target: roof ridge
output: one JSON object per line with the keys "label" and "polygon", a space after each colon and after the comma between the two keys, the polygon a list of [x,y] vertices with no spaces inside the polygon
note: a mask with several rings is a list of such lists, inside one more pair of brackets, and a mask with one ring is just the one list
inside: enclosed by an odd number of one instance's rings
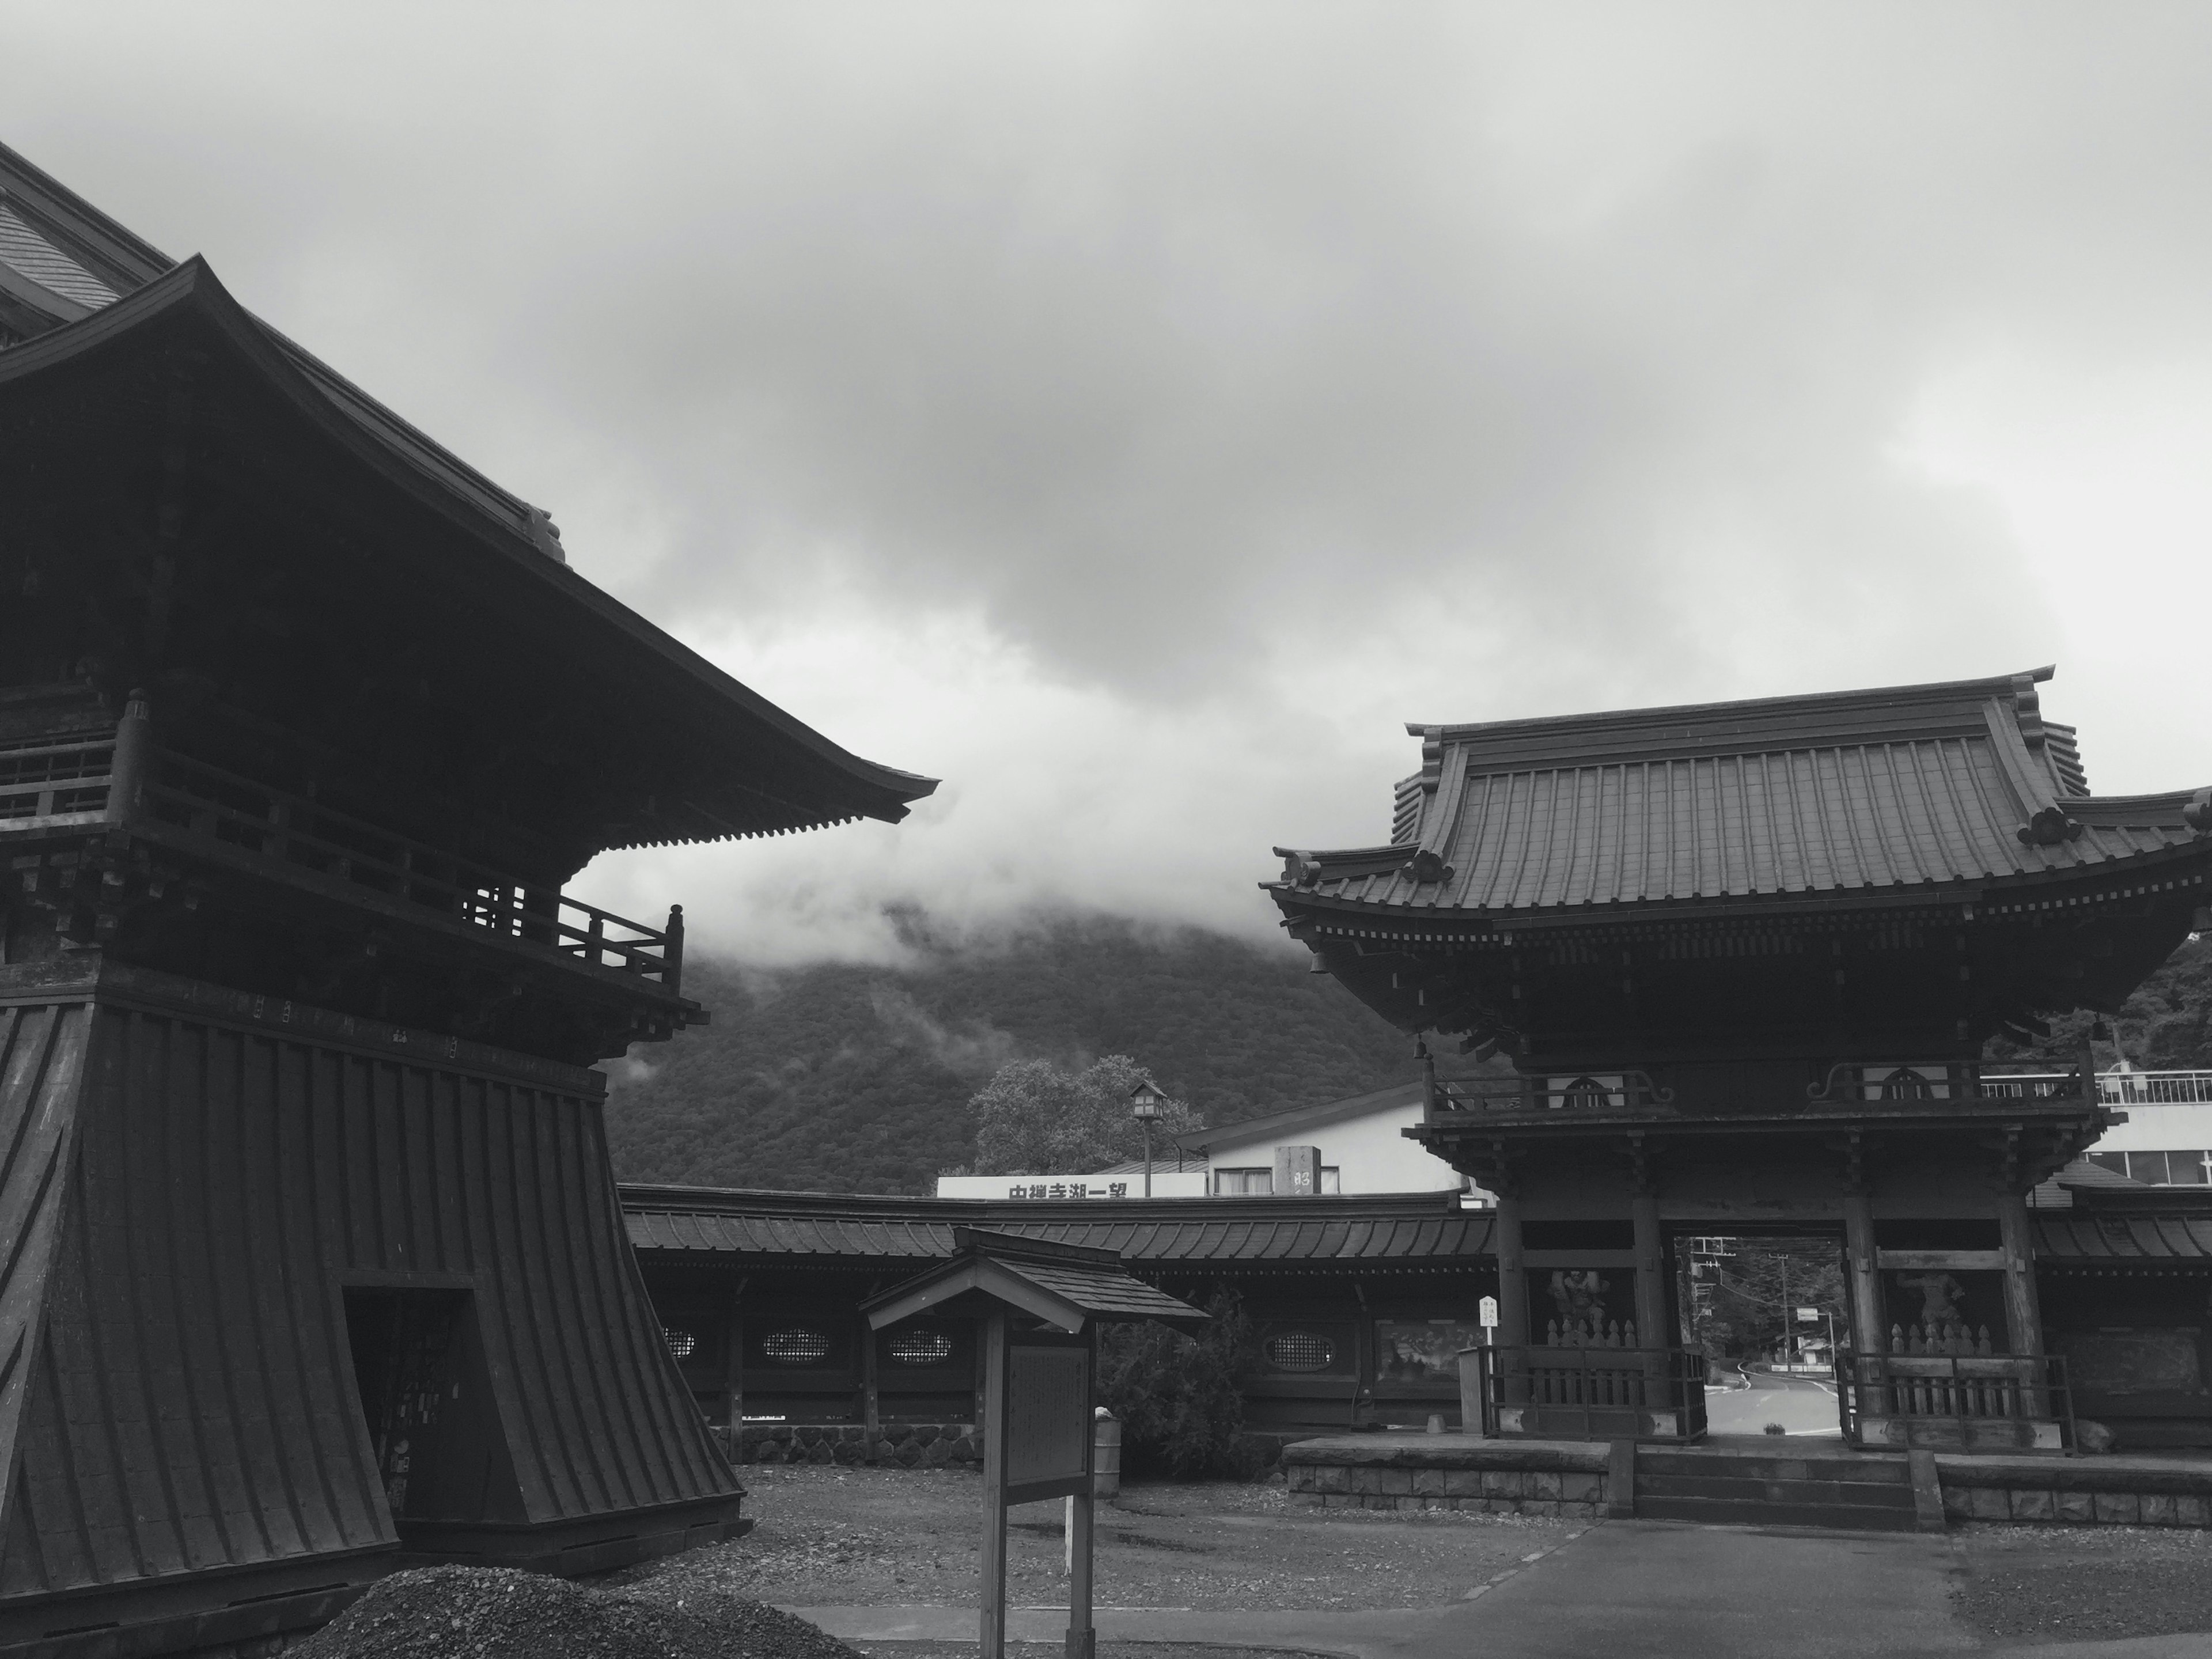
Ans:
{"label": "roof ridge", "polygon": [[1408,736],[1453,738],[1525,730],[1537,732],[1619,722],[1642,723],[1670,718],[1755,713],[1782,714],[1806,708],[1874,705],[1886,701],[1931,700],[1939,696],[1970,701],[2013,693],[2022,680],[2039,684],[2056,677],[2055,664],[2017,673],[1966,679],[1667,705],[1652,705],[1473,722],[1407,722],[1405,728]]}

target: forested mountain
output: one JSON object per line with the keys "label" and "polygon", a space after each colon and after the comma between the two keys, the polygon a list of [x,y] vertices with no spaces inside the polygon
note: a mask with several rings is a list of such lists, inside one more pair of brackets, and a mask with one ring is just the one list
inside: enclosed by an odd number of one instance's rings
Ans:
{"label": "forested mountain", "polygon": [[1411,1040],[1364,1008],[1330,978],[1309,973],[1307,952],[1193,930],[1164,932],[1095,918],[1046,924],[988,945],[920,941],[909,967],[829,964],[763,973],[706,958],[686,963],[684,992],[713,1010],[714,1022],[611,1065],[608,1125],[617,1172],[624,1179],[866,1192],[928,1192],[939,1170],[973,1157],[968,1099],[1002,1062],[1024,1057],[1080,1063],[1115,1052],[1133,1057],[1211,1126],[1382,1087],[1415,1076]]}
{"label": "forested mountain", "polygon": [[[686,964],[685,991],[714,1010],[714,1023],[613,1065],[608,1122],[617,1170],[625,1179],[866,1192],[927,1192],[938,1171],[974,1156],[968,1099],[1002,1062],[1024,1057],[1079,1064],[1115,1052],[1132,1056],[1212,1125],[1386,1086],[1415,1076],[1411,1042],[1362,1007],[1331,978],[1310,974],[1306,952],[1190,930],[1164,933],[1106,919],[1046,924],[997,943],[951,945],[920,938],[909,967],[828,965],[763,973],[705,958]],[[2212,1067],[2212,940],[2191,940],[2149,979],[2111,1025],[2122,1053],[2140,1067]],[[2088,1015],[2062,1017],[2039,1052],[1991,1043],[1990,1061],[2071,1066]],[[2099,1044],[2099,1066],[2111,1066],[2116,1049]]]}

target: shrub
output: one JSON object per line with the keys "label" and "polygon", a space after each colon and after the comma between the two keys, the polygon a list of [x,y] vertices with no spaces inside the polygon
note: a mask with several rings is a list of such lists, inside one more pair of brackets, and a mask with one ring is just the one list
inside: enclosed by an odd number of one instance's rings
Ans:
{"label": "shrub", "polygon": [[1784,1436],[1787,1432],[1785,1425],[1779,1422],[1769,1422],[1764,1425],[1764,1433],[1768,1436]]}
{"label": "shrub", "polygon": [[1100,1339],[1099,1399],[1121,1421],[1123,1466],[1126,1474],[1186,1479],[1245,1474],[1237,1437],[1243,1423],[1243,1401],[1235,1381],[1250,1329],[1235,1291],[1218,1285],[1206,1305],[1212,1322],[1197,1337],[1183,1335],[1152,1321],[1108,1327]]}

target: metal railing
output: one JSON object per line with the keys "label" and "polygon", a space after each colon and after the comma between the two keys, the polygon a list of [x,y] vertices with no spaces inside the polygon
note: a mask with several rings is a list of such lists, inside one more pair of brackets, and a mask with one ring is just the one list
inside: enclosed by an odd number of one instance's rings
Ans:
{"label": "metal railing", "polygon": [[1478,1396],[1485,1434],[1577,1439],[1627,1437],[1694,1441],[1706,1431],[1705,1391],[1710,1368],[1702,1351],[1674,1348],[1532,1346],[1514,1347],[1486,1346],[1468,1351],[1476,1362]]}
{"label": "metal railing", "polygon": [[136,825],[187,852],[202,851],[223,862],[306,876],[316,884],[363,890],[526,947],[537,946],[592,966],[611,968],[657,981],[673,993],[680,988],[683,933],[680,906],[672,909],[667,927],[657,930],[568,896],[554,887],[532,884],[338,809],[155,745],[138,722],[127,718],[119,728],[0,747],[0,833]]}
{"label": "metal railing", "polygon": [[1963,1430],[1967,1424],[2002,1419],[2057,1421],[2064,1425],[2066,1445],[2074,1443],[2073,1405],[2064,1359],[2057,1355],[1876,1354],[1847,1351],[1838,1354],[1834,1365],[1839,1423],[1847,1442],[1862,1444],[1866,1419],[1902,1419],[1912,1423],[1946,1423]]}

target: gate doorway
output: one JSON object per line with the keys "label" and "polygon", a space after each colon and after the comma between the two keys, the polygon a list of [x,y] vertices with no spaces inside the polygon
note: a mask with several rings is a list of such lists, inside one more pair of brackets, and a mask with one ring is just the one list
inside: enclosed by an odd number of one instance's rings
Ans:
{"label": "gate doorway", "polygon": [[1834,1357],[1852,1346],[1848,1280],[1841,1231],[1735,1231],[1712,1227],[1677,1232],[1672,1239],[1674,1283],[1684,1346],[1705,1353],[1711,1366],[1706,1402],[1708,1432],[1715,1436],[1838,1437],[1841,1429],[1834,1381]]}
{"label": "gate doorway", "polygon": [[474,1297],[465,1290],[352,1286],[344,1291],[344,1309],[356,1389],[386,1501],[403,1538],[425,1547],[441,1523],[522,1520],[521,1503],[480,1339]]}

